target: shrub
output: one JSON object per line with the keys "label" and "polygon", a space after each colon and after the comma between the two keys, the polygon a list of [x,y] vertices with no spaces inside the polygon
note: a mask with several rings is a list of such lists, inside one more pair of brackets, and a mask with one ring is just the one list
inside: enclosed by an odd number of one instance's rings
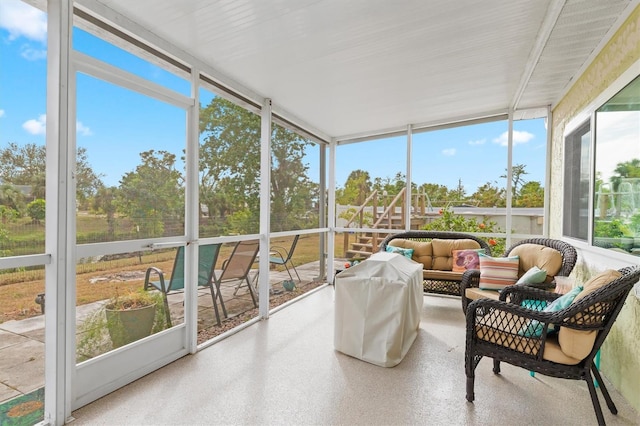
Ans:
{"label": "shrub", "polygon": [[27,211],[28,215],[32,218],[33,223],[41,223],[45,218],[45,208],[46,204],[44,199],[37,199],[27,204]]}
{"label": "shrub", "polygon": [[[489,220],[485,217],[480,223],[475,217],[467,218],[461,215],[456,215],[449,205],[439,211],[440,217],[427,224],[422,228],[425,230],[451,231],[457,232],[478,233],[499,233],[503,231],[497,227],[497,223]],[[485,239],[490,246],[493,254],[497,256],[504,254],[506,242],[505,238],[498,238],[486,237]]]}

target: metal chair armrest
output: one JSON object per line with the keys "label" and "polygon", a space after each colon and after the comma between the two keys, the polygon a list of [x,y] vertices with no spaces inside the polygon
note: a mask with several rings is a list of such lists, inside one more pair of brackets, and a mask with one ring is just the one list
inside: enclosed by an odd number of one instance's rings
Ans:
{"label": "metal chair armrest", "polygon": [[155,267],[149,267],[145,274],[144,289],[147,290],[150,286],[156,288],[150,281],[151,273],[154,273],[158,275],[161,287],[160,289],[164,294],[168,291],[165,284],[164,274],[159,268]]}

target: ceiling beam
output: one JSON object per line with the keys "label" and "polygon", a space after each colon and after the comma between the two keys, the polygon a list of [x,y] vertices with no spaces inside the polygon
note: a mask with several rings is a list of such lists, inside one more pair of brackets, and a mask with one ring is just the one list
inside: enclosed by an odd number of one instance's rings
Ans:
{"label": "ceiling beam", "polygon": [[541,56],[567,0],[552,0],[536,38],[534,45],[531,51],[513,99],[511,103],[511,109],[516,110],[522,96],[528,85],[532,75],[539,62]]}

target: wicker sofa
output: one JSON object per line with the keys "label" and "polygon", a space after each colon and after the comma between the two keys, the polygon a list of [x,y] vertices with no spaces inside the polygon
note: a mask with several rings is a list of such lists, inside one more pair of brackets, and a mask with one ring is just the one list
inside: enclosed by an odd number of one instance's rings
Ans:
{"label": "wicker sofa", "polygon": [[386,251],[388,246],[392,246],[414,250],[412,260],[423,264],[424,292],[459,296],[461,292],[460,284],[464,272],[453,271],[453,250],[470,249],[484,249],[485,253],[491,254],[490,248],[486,241],[473,235],[456,232],[419,230],[404,232],[387,236],[380,245],[380,251]]}

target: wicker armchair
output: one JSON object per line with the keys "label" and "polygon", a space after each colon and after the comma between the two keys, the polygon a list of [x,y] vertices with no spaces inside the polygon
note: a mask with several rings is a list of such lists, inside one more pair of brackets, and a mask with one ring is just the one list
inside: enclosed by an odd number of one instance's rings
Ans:
{"label": "wicker armchair", "polygon": [[[605,422],[594,384],[594,377],[599,385],[608,407],[613,414],[617,414],[617,410],[594,363],[594,358],[608,334],[630,291],[640,277],[640,267],[635,266],[618,270],[622,275],[612,281],[606,280],[582,297],[578,296],[570,306],[557,312],[547,312],[532,310],[510,302],[525,300],[545,300],[550,301],[560,296],[540,289],[524,286],[509,286],[502,291],[501,298],[512,301],[485,299],[478,299],[469,304],[466,314],[466,340],[465,367],[467,379],[466,399],[473,403],[475,370],[483,356],[493,358],[495,374],[499,374],[501,361],[545,375],[554,377],[586,381],[597,419],[602,426]],[[572,353],[576,333],[579,339],[588,336],[587,344],[580,347],[581,356]],[[537,321],[538,333],[522,332],[531,325],[533,320]],[[556,334],[550,333],[549,328],[553,325],[560,330]]]}
{"label": "wicker armchair", "polygon": [[[558,272],[550,274],[552,276],[569,276],[575,265],[577,260],[577,252],[573,246],[563,241],[554,239],[544,238],[530,238],[518,242],[512,245],[503,256],[509,256],[512,251],[523,244],[533,244],[548,247],[557,250],[562,256],[562,263]],[[478,288],[480,279],[480,270],[469,270],[464,273],[460,286],[463,313],[466,312],[468,304],[473,300],[468,298],[466,292],[467,288]],[[545,288],[553,289],[554,285],[550,279],[540,287]]]}

